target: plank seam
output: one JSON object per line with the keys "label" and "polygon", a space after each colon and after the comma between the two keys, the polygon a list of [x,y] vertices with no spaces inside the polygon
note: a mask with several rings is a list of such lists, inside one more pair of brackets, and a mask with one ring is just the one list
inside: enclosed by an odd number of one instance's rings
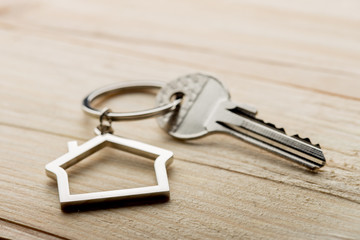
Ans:
{"label": "plank seam", "polygon": [[70,239],[53,233],[43,230],[27,225],[14,221],[0,217],[0,221],[2,221],[6,223],[22,227],[23,228],[27,229],[40,233],[50,236],[65,240],[70,240]]}

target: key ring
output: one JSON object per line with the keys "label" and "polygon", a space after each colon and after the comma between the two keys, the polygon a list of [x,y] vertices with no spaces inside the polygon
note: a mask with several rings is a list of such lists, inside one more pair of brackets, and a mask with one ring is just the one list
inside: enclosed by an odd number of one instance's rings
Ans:
{"label": "key ring", "polygon": [[[95,117],[100,117],[104,112],[95,108],[90,105],[94,100],[99,98],[130,90],[137,90],[150,88],[151,89],[161,89],[165,84],[164,82],[156,81],[130,81],[128,82],[122,82],[109,85],[100,88],[95,90],[85,97],[82,103],[82,109],[88,114]],[[176,99],[169,103],[153,108],[145,110],[132,112],[110,112],[106,113],[106,116],[113,121],[128,120],[142,119],[162,115],[169,112],[173,110],[181,103],[181,99]]]}
{"label": "key ring", "polygon": [[[167,104],[150,109],[136,112],[122,113],[111,112],[109,108],[106,108],[101,111],[91,107],[91,103],[96,99],[102,96],[109,96],[127,90],[150,88],[162,88],[163,82],[125,82],[109,85],[98,89],[89,94],[83,101],[82,106],[83,110],[90,115],[98,117],[100,124],[94,129],[97,136],[80,145],[75,141],[68,142],[68,152],[51,162],[45,166],[46,174],[57,181],[61,209],[66,210],[71,207],[102,202],[118,201],[134,199],[155,198],[162,198],[168,201],[170,192],[166,167],[173,162],[173,153],[167,150],[137,141],[128,139],[114,135],[111,123],[115,120],[130,120],[151,117],[166,113],[175,109],[182,100],[178,99]],[[70,192],[68,177],[67,173],[65,169],[106,147],[109,147],[137,155],[154,160],[154,167],[157,184],[144,187],[140,187],[88,193],[74,194]]]}

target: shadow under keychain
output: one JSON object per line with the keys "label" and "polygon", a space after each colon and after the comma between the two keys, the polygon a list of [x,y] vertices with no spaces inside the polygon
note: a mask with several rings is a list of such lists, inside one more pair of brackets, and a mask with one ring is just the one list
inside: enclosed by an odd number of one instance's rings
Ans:
{"label": "shadow under keychain", "polygon": [[[150,198],[155,197],[169,197],[169,185],[167,175],[166,167],[172,163],[174,154],[170,151],[143,143],[113,135],[113,131],[111,124],[113,121],[142,119],[162,115],[174,110],[180,103],[182,99],[176,99],[171,102],[155,108],[147,110],[135,112],[123,113],[112,112],[108,109],[100,111],[92,107],[91,104],[96,98],[109,96],[129,90],[158,89],[162,87],[165,83],[159,82],[145,81],[147,82],[124,82],[111,85],[98,89],[89,94],[83,101],[82,107],[85,112],[92,116],[99,118],[100,124],[95,130],[97,136],[80,145],[75,141],[68,142],[68,152],[45,166],[46,174],[57,181],[60,204],[63,210],[70,206],[126,200]],[[110,147],[154,160],[154,167],[157,183],[157,185],[153,186],[89,193],[75,194],[70,193],[68,177],[66,169],[105,147]]]}

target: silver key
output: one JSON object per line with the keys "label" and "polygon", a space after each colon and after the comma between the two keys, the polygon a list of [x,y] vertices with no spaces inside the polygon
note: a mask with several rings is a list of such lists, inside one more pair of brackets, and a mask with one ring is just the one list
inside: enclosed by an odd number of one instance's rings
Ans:
{"label": "silver key", "polygon": [[210,76],[199,74],[192,74],[180,78],[170,82],[160,90],[157,96],[157,104],[162,105],[168,103],[174,98],[184,97],[182,103],[176,110],[169,113],[158,118],[158,124],[172,136],[179,139],[192,139],[201,137],[211,133],[221,132],[228,133],[238,138],[291,160],[315,171],[325,165],[326,161],[319,144],[313,145],[309,138],[300,138],[299,135],[288,136],[283,128],[277,128],[274,124],[266,123],[262,120],[256,118],[257,110],[247,105],[237,105],[230,101],[230,95],[220,81]]}

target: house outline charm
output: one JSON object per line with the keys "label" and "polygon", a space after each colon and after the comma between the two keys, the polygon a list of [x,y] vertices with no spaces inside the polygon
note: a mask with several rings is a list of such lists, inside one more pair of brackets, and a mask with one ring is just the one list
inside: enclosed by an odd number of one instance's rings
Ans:
{"label": "house outline charm", "polygon": [[[93,138],[79,146],[76,141],[68,142],[68,152],[45,166],[46,174],[57,181],[59,196],[61,207],[63,209],[68,206],[109,201],[113,201],[140,198],[160,196],[169,197],[169,188],[166,167],[172,163],[173,159],[173,152],[136,141],[123,138],[107,133]],[[158,184],[153,186],[116,190],[89,193],[75,194],[70,194],[68,176],[65,169],[73,165],[105,147],[110,147],[114,148],[148,158],[155,159],[154,163],[154,167],[156,178]]]}

